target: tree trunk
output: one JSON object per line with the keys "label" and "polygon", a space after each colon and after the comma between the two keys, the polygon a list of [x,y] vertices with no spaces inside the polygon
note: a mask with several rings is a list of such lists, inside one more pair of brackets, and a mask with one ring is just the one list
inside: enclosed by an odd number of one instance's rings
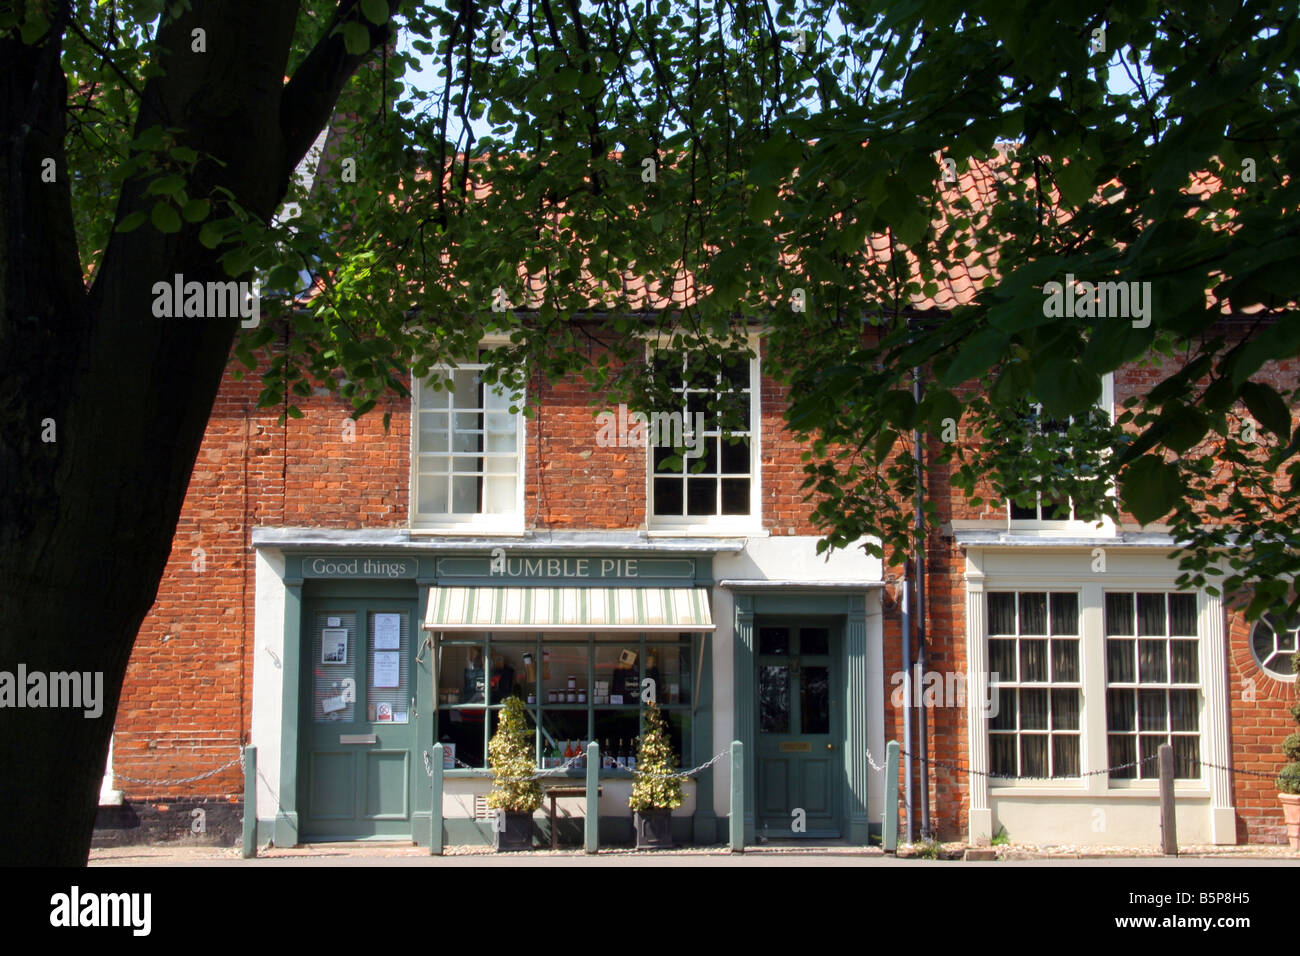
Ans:
{"label": "tree trunk", "polygon": [[[83,708],[0,707],[0,864],[84,865],[88,855],[102,775],[125,671],[137,631],[156,597],[190,476],[235,334],[237,319],[153,317],[154,282],[227,280],[215,253],[199,244],[197,223],[167,236],[147,224],[129,233],[115,233],[89,291],[83,285],[63,149],[66,90],[57,36],[34,48],[0,37],[0,130],[4,188],[0,190],[0,562],[0,671],[102,673],[102,713],[89,717]],[[342,55],[341,38],[324,39],[289,86],[283,82],[298,4],[199,1],[187,15],[161,29],[163,75],[145,86],[136,133],[157,125],[180,127],[179,142],[221,160],[200,165],[187,190],[192,198],[224,186],[253,214],[268,221],[286,192],[290,173],[328,118],[341,85],[362,59]],[[138,179],[125,185],[116,217],[153,205]],[[204,28],[208,53],[191,52],[191,30]],[[42,181],[42,161],[55,159],[56,182]]]}

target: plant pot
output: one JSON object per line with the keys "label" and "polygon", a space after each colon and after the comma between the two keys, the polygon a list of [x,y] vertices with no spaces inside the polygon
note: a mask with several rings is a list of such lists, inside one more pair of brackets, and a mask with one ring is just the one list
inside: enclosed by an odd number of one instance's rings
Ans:
{"label": "plant pot", "polygon": [[1289,845],[1292,851],[1300,852],[1300,794],[1279,793],[1279,799],[1282,804],[1283,811]]}
{"label": "plant pot", "polygon": [[508,812],[503,813],[505,825],[501,829],[494,819],[494,849],[499,852],[531,850],[533,845],[533,814],[529,812]]}
{"label": "plant pot", "polygon": [[668,809],[653,809],[642,811],[635,811],[636,849],[665,849],[674,847],[672,833],[672,811]]}

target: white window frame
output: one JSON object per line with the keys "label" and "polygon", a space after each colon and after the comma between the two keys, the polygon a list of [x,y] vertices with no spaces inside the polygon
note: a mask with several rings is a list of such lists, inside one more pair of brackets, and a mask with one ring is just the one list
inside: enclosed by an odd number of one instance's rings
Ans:
{"label": "white window frame", "polygon": [[[527,397],[526,390],[521,390],[518,397],[519,411],[515,413],[515,452],[516,462],[514,507],[512,512],[497,514],[479,512],[469,513],[428,514],[419,512],[419,478],[421,397],[426,385],[412,373],[412,409],[410,431],[409,527],[412,534],[488,534],[519,535],[525,530],[525,482],[527,471],[527,421],[522,409]],[[481,370],[487,366],[481,360],[440,366],[429,373],[462,370]],[[509,340],[489,338],[479,343],[479,350],[491,349]],[[437,394],[449,394],[445,389]]]}
{"label": "white window frame", "polygon": [[[645,478],[646,526],[648,536],[754,536],[762,533],[762,423],[761,332],[746,335],[747,346],[755,353],[749,361],[750,401],[748,429],[750,442],[750,510],[746,515],[694,515],[666,516],[654,514],[654,450],[647,440]],[[651,362],[656,351],[674,351],[667,336],[647,343],[646,360]]]}

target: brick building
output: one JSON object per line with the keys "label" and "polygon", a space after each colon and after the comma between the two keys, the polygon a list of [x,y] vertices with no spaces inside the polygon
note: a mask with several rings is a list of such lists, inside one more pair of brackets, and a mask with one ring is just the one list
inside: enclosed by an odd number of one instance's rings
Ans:
{"label": "brick building", "polygon": [[[434,740],[448,748],[446,829],[451,842],[487,841],[485,750],[502,699],[516,693],[530,702],[540,765],[593,738],[615,753],[632,751],[646,678],[667,713],[683,767],[701,766],[737,738],[747,745],[747,838],[817,836],[864,844],[879,832],[887,783],[880,769],[887,740],[904,740],[903,612],[898,572],[854,548],[819,558],[802,491],[801,447],[783,428],[784,391],[765,373],[759,336],[756,361],[727,365],[689,362],[675,378],[686,410],[702,381],[749,404],[750,434],[732,443],[703,432],[704,472],[685,472],[639,444],[634,424],[618,412],[600,419],[580,381],[529,382],[539,410],[532,418],[510,412],[510,397],[480,382],[472,361],[453,372],[453,393],[411,382],[413,394],[352,422],[347,404],[323,388],[301,405],[306,416],[277,424],[278,409],[257,409],[257,378],[225,381],[207,429],[158,599],[136,642],[107,767],[98,839],[234,837],[241,812],[240,744],[259,747],[259,838],[283,845],[322,839],[408,838],[427,843],[430,800],[424,761]],[[1172,540],[1159,528],[1092,526],[1051,510],[990,507],[974,514],[940,476],[927,489],[939,512],[926,554],[926,666],[909,682],[925,712],[926,737],[911,744],[918,825],[924,778],[936,834],[985,841],[1003,828],[1016,843],[1149,844],[1158,841],[1155,745],[1175,746],[1179,839],[1200,844],[1284,841],[1273,781],[1296,690],[1285,651],[1295,649],[1295,631],[1252,629],[1216,596],[1176,590]],[[692,778],[674,824],[680,838],[709,844],[725,838],[730,771],[725,759]],[[601,827],[608,840],[630,839],[629,771],[602,770]],[[1151,368],[1117,371],[1102,397],[1108,408],[1150,387]],[[1295,381],[1295,364],[1269,368],[1279,381]]]}

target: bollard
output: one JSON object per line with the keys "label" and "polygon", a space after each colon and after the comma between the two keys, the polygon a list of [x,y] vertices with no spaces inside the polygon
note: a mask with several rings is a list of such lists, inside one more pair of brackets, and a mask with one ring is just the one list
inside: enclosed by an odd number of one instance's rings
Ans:
{"label": "bollard", "polygon": [[256,747],[247,745],[244,749],[244,791],[242,856],[246,859],[255,858],[257,853],[257,801],[256,797],[257,785],[257,760]]}
{"label": "bollard", "polygon": [[432,793],[430,855],[443,855],[444,847],[443,833],[444,829],[443,807],[444,785],[443,744],[435,743],[432,751],[431,782]]}
{"label": "bollard", "polygon": [[888,853],[895,853],[898,845],[898,821],[899,787],[898,783],[900,752],[900,744],[896,741],[889,741],[886,750],[884,809],[882,844],[884,851]]}
{"label": "bollard", "polygon": [[730,850],[736,853],[743,852],[744,840],[744,814],[743,783],[744,768],[743,761],[743,744],[736,739],[731,745],[730,761],[731,791],[729,822]]}
{"label": "bollard", "polygon": [[1174,792],[1174,780],[1175,774],[1173,749],[1169,744],[1162,744],[1158,749],[1161,837],[1163,852],[1166,856],[1178,856]]}
{"label": "bollard", "polygon": [[584,826],[585,852],[590,854],[598,853],[599,798],[600,747],[594,739],[588,746],[586,756],[586,806]]}

